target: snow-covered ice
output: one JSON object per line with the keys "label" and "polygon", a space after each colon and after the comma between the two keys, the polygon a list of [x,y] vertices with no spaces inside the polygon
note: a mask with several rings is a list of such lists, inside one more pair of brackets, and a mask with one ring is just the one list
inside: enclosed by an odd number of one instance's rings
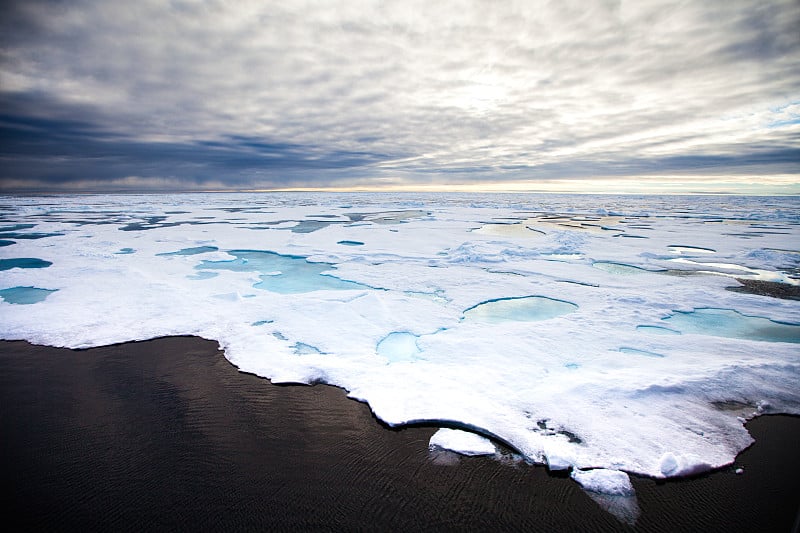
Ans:
{"label": "snow-covered ice", "polygon": [[572,470],[571,476],[589,495],[599,505],[622,521],[631,525],[635,524],[640,512],[634,489],[627,474],[618,470],[598,469]]}
{"label": "snow-covered ice", "polygon": [[464,455],[474,456],[479,455],[491,455],[496,453],[496,449],[493,443],[488,439],[472,432],[454,429],[442,428],[437,431],[431,438],[429,442],[429,447],[436,447],[448,450]]}
{"label": "snow-covered ice", "polygon": [[634,490],[629,479],[628,475],[617,470],[597,469],[591,469],[587,470],[573,470],[570,476],[581,485],[586,490],[592,492],[597,492],[611,495],[630,496],[634,494]]}
{"label": "snow-covered ice", "polygon": [[733,291],[737,277],[778,282],[790,288],[800,284],[800,201],[796,198],[422,194],[326,194],[274,193],[116,196],[3,197],[0,257],[0,338],[77,348],[187,333],[218,341],[233,365],[277,382],[330,383],[344,388],[390,426],[416,422],[471,428],[495,437],[534,462],[572,469],[574,478],[595,493],[621,476],[606,471],[635,473],[660,478],[687,475],[727,465],[752,441],[742,421],[762,413],[800,413],[799,301]]}

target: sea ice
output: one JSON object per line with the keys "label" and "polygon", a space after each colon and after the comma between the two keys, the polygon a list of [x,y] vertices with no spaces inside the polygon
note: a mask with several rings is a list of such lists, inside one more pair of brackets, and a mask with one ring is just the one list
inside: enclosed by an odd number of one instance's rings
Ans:
{"label": "sea ice", "polygon": [[571,472],[571,477],[581,485],[586,491],[601,493],[610,495],[627,496],[634,495],[635,492],[627,474],[618,470],[600,469],[596,469],[580,470],[576,469]]}
{"label": "sea ice", "polygon": [[614,275],[626,276],[642,274],[648,272],[648,270],[638,266],[605,261],[598,261],[593,263],[594,267]]}
{"label": "sea ice", "polygon": [[[712,274],[736,278],[784,283],[792,285],[800,285],[800,279],[795,279],[792,274],[786,272],[748,267],[734,263],[710,262],[701,262],[682,257],[669,260],[671,263],[683,265],[691,268],[686,271],[708,274]],[[747,257],[754,257],[751,252]]]}
{"label": "sea ice", "polygon": [[715,253],[715,250],[712,249],[693,246],[679,245],[671,245],[667,247],[673,253],[681,255],[709,254]]}
{"label": "sea ice", "polygon": [[661,457],[660,464],[660,471],[664,477],[689,476],[710,470],[710,466],[697,457],[690,454],[689,455],[675,454],[671,452],[667,452]]}
{"label": "sea ice", "polygon": [[572,479],[579,483],[591,498],[604,509],[628,525],[634,525],[639,517],[640,511],[634,489],[627,474],[621,471],[605,469],[591,469],[589,470],[572,470],[571,475]]}
{"label": "sea ice", "polygon": [[655,334],[658,335],[679,335],[682,333],[676,330],[664,327],[651,325],[638,325],[637,330],[642,332]]}
{"label": "sea ice", "polygon": [[431,438],[429,442],[429,446],[449,450],[464,455],[472,456],[487,455],[492,455],[496,453],[496,449],[493,443],[488,439],[480,435],[467,431],[454,429],[442,428],[437,431]]}
{"label": "sea ice", "polygon": [[620,352],[629,354],[646,356],[651,357],[664,357],[664,355],[655,352],[629,347],[622,347],[618,349]]}
{"label": "sea ice", "polygon": [[[496,437],[530,461],[572,471],[587,483],[603,469],[661,478],[688,475],[729,464],[752,441],[742,421],[762,413],[800,413],[800,361],[797,356],[798,301],[727,290],[741,274],[794,285],[800,265],[800,199],[772,198],[766,210],[762,198],[728,197],[596,197],[562,195],[380,194],[274,194],[235,194],[88,196],[0,198],[6,233],[16,235],[13,245],[0,247],[0,291],[11,296],[21,288],[59,290],[32,306],[0,301],[0,338],[79,348],[172,335],[196,335],[218,341],[228,360],[242,370],[282,383],[328,382],[346,389],[350,397],[365,402],[386,425],[450,423]],[[606,495],[610,502],[634,516],[629,496]],[[750,407],[748,411],[718,409],[727,402]],[[109,214],[97,225],[97,209]]]}

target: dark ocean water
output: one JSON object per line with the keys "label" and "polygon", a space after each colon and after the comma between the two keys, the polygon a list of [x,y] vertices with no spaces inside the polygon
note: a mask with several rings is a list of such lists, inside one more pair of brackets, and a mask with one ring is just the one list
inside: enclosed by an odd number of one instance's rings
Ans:
{"label": "dark ocean water", "polygon": [[[192,530],[442,531],[447,530],[558,531],[622,531],[631,529],[601,509],[572,480],[549,475],[545,469],[517,462],[429,453],[427,443],[435,428],[415,427],[392,431],[379,423],[365,405],[347,399],[343,390],[327,386],[273,386],[266,380],[240,373],[222,357],[215,343],[191,337],[178,337],[78,351],[32,346],[23,342],[0,342],[0,428],[2,432],[2,478],[13,495],[3,505],[23,530],[141,531]],[[666,482],[634,478],[641,514],[635,529],[642,531],[792,531],[800,505],[800,417],[775,416],[759,418],[747,425],[758,442],[735,461],[745,472],[736,476],[731,468],[691,480]]]}

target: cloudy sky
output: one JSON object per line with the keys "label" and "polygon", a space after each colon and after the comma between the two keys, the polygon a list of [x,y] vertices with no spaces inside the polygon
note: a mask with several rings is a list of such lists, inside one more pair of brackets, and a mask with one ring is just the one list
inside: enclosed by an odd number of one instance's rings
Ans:
{"label": "cloudy sky", "polygon": [[22,0],[2,2],[0,21],[0,191],[192,190],[312,188],[621,191],[707,191],[800,193],[800,7],[799,1],[710,0],[670,1],[633,0],[475,1],[194,1]]}

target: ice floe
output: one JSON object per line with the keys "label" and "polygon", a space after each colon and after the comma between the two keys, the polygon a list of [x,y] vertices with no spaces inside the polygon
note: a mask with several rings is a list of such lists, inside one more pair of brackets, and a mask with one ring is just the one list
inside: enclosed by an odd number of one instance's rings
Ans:
{"label": "ice floe", "polygon": [[[560,195],[328,194],[137,195],[0,198],[5,224],[0,234],[14,243],[0,248],[0,338],[79,348],[171,335],[196,335],[218,341],[229,361],[242,370],[285,383],[327,382],[344,388],[390,426],[443,421],[493,436],[531,461],[566,470],[593,495],[605,494],[620,513],[637,514],[629,495],[618,494],[625,472],[661,478],[690,475],[732,463],[737,453],[753,442],[742,422],[761,413],[800,413],[800,361],[797,357],[800,305],[797,300],[729,290],[742,278],[791,288],[800,283],[800,200],[774,197],[766,210],[762,199],[741,197],[598,197]],[[717,408],[729,404],[745,406],[735,411]]]}
{"label": "ice floe", "polygon": [[634,525],[640,513],[634,489],[627,474],[616,470],[600,469],[590,469],[586,470],[575,470],[571,471],[571,477],[582,486],[592,499],[623,522],[630,525]]}
{"label": "ice floe", "polygon": [[496,453],[495,445],[488,439],[480,435],[467,431],[455,429],[443,428],[437,431],[431,438],[429,442],[429,446],[436,447],[448,450],[464,455],[472,456],[487,455],[492,455]]}

